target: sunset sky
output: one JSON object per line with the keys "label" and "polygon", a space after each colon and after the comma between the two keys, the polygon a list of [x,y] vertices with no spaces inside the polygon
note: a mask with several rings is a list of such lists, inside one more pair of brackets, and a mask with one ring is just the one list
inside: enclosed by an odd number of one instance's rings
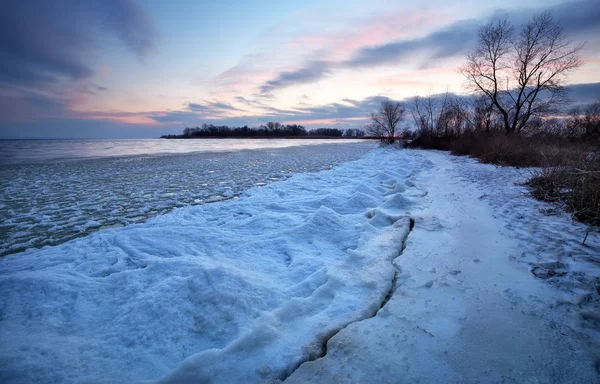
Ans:
{"label": "sunset sky", "polygon": [[600,0],[570,1],[482,0],[421,2],[417,1],[291,0],[287,1],[99,0],[7,0],[0,7],[0,138],[37,138],[154,137],[204,123],[257,126],[268,121],[303,124],[309,128],[324,127],[353,128],[363,126],[368,115],[385,97],[396,100],[448,91],[464,94],[463,79],[456,69],[464,60],[465,52],[473,46],[478,28],[491,20],[505,17],[518,23],[528,19],[536,12],[550,10],[573,42],[586,42],[583,53],[585,64],[569,77],[569,84],[589,84],[573,87],[572,98],[585,101],[600,95]]}

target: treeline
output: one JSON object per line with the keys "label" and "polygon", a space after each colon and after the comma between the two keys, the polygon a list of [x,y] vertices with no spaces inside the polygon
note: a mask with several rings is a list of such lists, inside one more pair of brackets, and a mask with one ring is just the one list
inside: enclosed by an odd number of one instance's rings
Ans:
{"label": "treeline", "polygon": [[163,135],[161,138],[173,139],[178,138],[254,138],[262,137],[277,138],[302,137],[334,137],[361,138],[365,136],[365,132],[360,129],[348,129],[342,130],[334,128],[322,128],[307,130],[303,125],[291,124],[286,125],[278,122],[270,122],[257,128],[245,126],[241,127],[218,126],[211,124],[203,124],[201,127],[185,128],[181,135]]}
{"label": "treeline", "polygon": [[557,117],[551,115],[541,116],[531,116],[513,132],[506,132],[504,118],[484,96],[473,99],[462,98],[452,94],[447,94],[440,97],[416,97],[412,99],[407,108],[412,117],[417,131],[412,134],[417,136],[422,140],[431,140],[442,144],[446,141],[454,140],[466,135],[480,134],[493,135],[500,134],[530,138],[565,139],[572,141],[596,142],[600,141],[600,98],[596,101],[588,104],[575,107]]}

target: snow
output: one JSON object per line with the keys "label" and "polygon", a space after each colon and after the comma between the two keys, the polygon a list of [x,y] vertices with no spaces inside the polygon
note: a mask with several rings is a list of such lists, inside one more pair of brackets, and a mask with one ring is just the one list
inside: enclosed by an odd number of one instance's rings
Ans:
{"label": "snow", "polygon": [[[400,183],[413,169],[414,161],[408,156],[387,173],[373,169],[374,162],[396,160],[396,152],[373,152],[361,160],[341,165],[330,171],[295,175],[288,180],[249,190],[238,199],[178,209],[143,223],[100,232],[59,245],[0,258],[1,320],[0,337],[5,347],[0,352],[3,380],[27,382],[97,380],[114,383],[157,378],[168,373],[183,360],[182,367],[170,374],[173,381],[205,375],[218,376],[228,382],[255,381],[284,374],[309,356],[320,353],[319,340],[335,330],[374,313],[388,293],[394,273],[391,260],[397,256],[409,229],[409,220],[403,213],[410,202],[394,199],[396,179]],[[377,204],[396,205],[396,210],[377,210]]]}
{"label": "snow", "polygon": [[[296,174],[287,179],[245,191],[236,199],[180,208],[142,223],[98,232],[60,245],[0,257],[0,382],[155,382],[166,383],[351,382],[597,382],[599,332],[597,317],[600,240],[591,234],[585,246],[579,246],[585,226],[570,221],[567,214],[545,215],[549,205],[528,198],[523,187],[513,184],[524,177],[512,168],[496,168],[442,153],[378,148],[356,160],[316,173]],[[537,267],[556,272],[540,280],[531,271]]]}
{"label": "snow", "polygon": [[[497,168],[465,159],[454,158],[442,153],[414,151],[415,156],[422,158],[429,168],[410,180],[429,193],[411,214],[416,223],[408,239],[403,254],[395,260],[398,276],[394,295],[376,317],[352,324],[331,338],[324,358],[305,363],[289,377],[286,383],[436,382],[457,383],[471,382],[498,383],[598,383],[600,323],[580,322],[599,312],[597,290],[600,255],[598,235],[585,250],[580,244],[586,227],[570,221],[567,215],[546,217],[538,209],[548,205],[525,197],[525,188],[514,183],[525,179],[526,175],[511,168]],[[531,271],[544,261],[549,267],[553,260],[569,258],[569,274],[546,281],[535,278]]]}

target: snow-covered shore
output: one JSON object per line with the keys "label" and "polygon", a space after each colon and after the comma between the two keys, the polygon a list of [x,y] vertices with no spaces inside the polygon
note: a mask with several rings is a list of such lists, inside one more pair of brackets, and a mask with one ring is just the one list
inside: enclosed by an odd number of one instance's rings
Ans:
{"label": "snow-covered shore", "polygon": [[[599,332],[598,291],[600,244],[597,236],[590,236],[585,247],[577,245],[583,225],[570,222],[567,215],[544,216],[539,207],[548,207],[523,195],[523,188],[512,184],[522,176],[509,168],[496,168],[436,152],[376,149],[362,158],[319,173],[294,175],[290,179],[247,191],[239,199],[179,209],[144,223],[101,232],[57,246],[0,258],[0,382],[132,382],[149,379],[172,383],[192,382],[241,383],[284,381],[297,383],[310,382],[596,382]],[[538,279],[530,272],[534,267],[551,271],[549,280]]]}
{"label": "snow-covered shore", "polygon": [[[431,166],[411,180],[429,193],[411,213],[416,222],[402,255],[394,261],[399,274],[395,294],[375,318],[352,324],[329,341],[327,355],[322,359],[302,365],[285,383],[418,383],[597,383],[599,379],[600,349],[599,297],[600,245],[597,234],[587,248],[580,245],[586,226],[571,222],[567,214],[547,216],[550,206],[527,197],[525,188],[514,183],[525,180],[527,174],[514,169],[478,164],[474,160],[433,152],[414,152]],[[552,271],[548,280],[537,279],[532,273],[537,267]]]}

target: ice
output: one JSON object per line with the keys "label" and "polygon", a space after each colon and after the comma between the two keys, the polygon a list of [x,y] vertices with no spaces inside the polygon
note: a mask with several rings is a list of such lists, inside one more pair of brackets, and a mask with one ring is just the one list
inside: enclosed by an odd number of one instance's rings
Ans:
{"label": "ice", "polygon": [[306,359],[319,357],[326,339],[350,323],[376,314],[390,291],[395,272],[392,262],[399,254],[409,230],[409,219],[391,206],[370,217],[366,213],[393,194],[393,190],[381,187],[370,171],[380,160],[400,160],[384,174],[387,181],[401,180],[412,171],[414,160],[409,156],[397,159],[397,151],[378,150],[359,160],[335,166],[333,170],[295,175],[289,179],[246,191],[238,199],[180,208],[142,223],[102,231],[56,246],[6,256],[0,259],[1,321],[0,381],[23,382],[129,382],[163,377],[162,382],[196,382],[206,376],[221,382],[257,382],[285,377]]}
{"label": "ice", "polygon": [[[85,236],[100,229],[111,228],[137,223],[179,207],[234,198],[246,189],[287,178],[291,173],[310,172],[331,168],[332,165],[356,159],[373,147],[373,143],[361,142],[295,146],[295,147],[232,151],[236,146],[228,141],[208,140],[222,145],[210,144],[211,149],[229,149],[229,152],[209,152],[174,155],[159,154],[60,161],[48,159],[44,162],[0,165],[0,255],[18,252],[28,248],[59,244],[74,238]],[[291,145],[286,141],[276,141],[272,144],[268,140],[261,145]],[[132,151],[131,143],[124,141],[121,145],[130,145],[124,149]],[[206,146],[206,139],[192,142]],[[59,141],[52,144],[68,148]],[[91,141],[97,146],[104,141]],[[169,140],[157,141],[164,144]]]}
{"label": "ice", "polygon": [[[600,238],[592,233],[584,246],[580,244],[587,227],[571,221],[559,208],[531,199],[521,184],[527,173],[509,168],[499,168],[438,152],[379,148],[351,161],[321,172],[297,174],[278,182],[248,189],[234,199],[176,209],[138,224],[102,231],[52,247],[0,257],[0,382],[213,383],[378,383],[413,382],[598,383],[600,326],[599,317]],[[551,207],[559,212],[548,217]]]}

